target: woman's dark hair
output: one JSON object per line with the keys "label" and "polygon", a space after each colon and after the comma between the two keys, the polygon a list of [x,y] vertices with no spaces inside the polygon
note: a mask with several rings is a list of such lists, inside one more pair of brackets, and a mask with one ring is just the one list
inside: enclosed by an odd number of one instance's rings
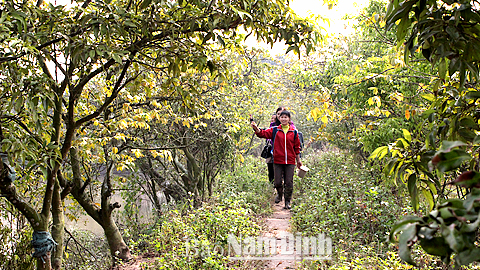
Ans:
{"label": "woman's dark hair", "polygon": [[291,115],[289,111],[285,110],[281,112],[280,115],[280,116],[285,115],[289,117],[290,119],[291,117]]}
{"label": "woman's dark hair", "polygon": [[279,107],[278,107],[276,111],[277,114],[280,110],[281,111],[286,110],[286,107],[281,107],[283,106]]}

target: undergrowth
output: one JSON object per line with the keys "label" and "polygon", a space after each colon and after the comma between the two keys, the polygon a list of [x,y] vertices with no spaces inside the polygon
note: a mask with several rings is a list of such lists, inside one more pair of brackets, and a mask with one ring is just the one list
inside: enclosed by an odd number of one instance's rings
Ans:
{"label": "undergrowth", "polygon": [[257,237],[262,231],[260,216],[271,212],[269,201],[272,194],[264,191],[272,188],[266,179],[266,170],[260,160],[252,158],[247,158],[246,162],[231,172],[226,172],[219,176],[214,195],[199,208],[194,209],[189,207],[177,207],[164,213],[154,226],[145,231],[137,237],[135,241],[131,241],[131,250],[136,254],[149,254],[156,259],[151,262],[142,264],[142,269],[227,269],[231,268],[240,269],[251,269],[257,267],[255,262],[237,261],[233,262],[228,259],[229,255],[227,241],[227,236],[234,236],[240,241],[247,237]]}
{"label": "undergrowth", "polygon": [[[409,203],[409,199],[403,188],[389,185],[380,179],[378,172],[367,163],[355,159],[353,155],[346,153],[331,151],[309,155],[304,162],[310,169],[306,177],[302,178],[295,178],[294,199],[291,222],[293,231],[306,236],[315,236],[323,233],[332,239],[333,247],[331,256],[323,261],[305,261],[298,269],[413,269],[413,266],[403,263],[398,256],[398,246],[388,243],[388,238],[391,227],[405,215],[415,215]],[[415,247],[414,252],[419,269],[454,269],[450,266],[446,266],[438,259],[426,254]]]}

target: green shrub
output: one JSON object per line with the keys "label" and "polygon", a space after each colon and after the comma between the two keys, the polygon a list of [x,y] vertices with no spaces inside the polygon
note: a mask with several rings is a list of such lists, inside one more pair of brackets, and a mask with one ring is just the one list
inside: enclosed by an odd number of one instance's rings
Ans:
{"label": "green shrub", "polygon": [[225,172],[219,176],[218,184],[215,187],[215,191],[220,201],[227,202],[236,201],[243,204],[242,207],[251,209],[255,214],[264,216],[270,214],[272,210],[270,203],[271,198],[273,195],[273,185],[268,182],[268,174],[267,165],[264,161],[264,159],[248,156],[245,160],[245,162],[240,165],[233,171]]}
{"label": "green shrub", "polygon": [[89,270],[108,269],[112,261],[108,244],[103,235],[97,235],[94,233],[87,230],[73,230],[69,234],[65,234],[65,240],[64,244],[65,248],[63,267],[67,270]]}
{"label": "green shrub", "polygon": [[375,178],[371,175],[375,172],[365,164],[357,162],[351,155],[340,152],[328,152],[310,156],[304,162],[311,169],[305,178],[296,178],[294,193],[294,206],[292,210],[292,226],[294,230],[308,236],[324,233],[331,237],[334,247],[332,265],[343,265],[345,260],[358,260],[358,253],[363,253],[367,250],[374,250],[380,253],[388,251],[386,240],[391,227],[400,216],[409,212],[409,207],[403,208],[403,200],[396,195],[396,190],[377,184]]}
{"label": "green shrub", "polygon": [[33,250],[30,243],[32,235],[32,230],[23,218],[18,219],[6,214],[5,211],[1,214],[5,214],[2,219],[6,224],[0,222],[0,269],[9,270],[14,270],[21,269],[26,270],[35,269],[36,261],[31,256]]}
{"label": "green shrub", "polygon": [[[149,253],[156,257],[153,263],[143,263],[142,269],[227,269],[231,268],[240,269],[253,269],[255,262],[238,261],[234,262],[229,260],[227,237],[232,234],[240,241],[247,237],[257,237],[262,230],[259,214],[263,215],[271,212],[270,200],[273,193],[273,189],[267,180],[266,164],[256,158],[250,157],[233,172],[226,172],[218,176],[218,182],[215,187],[214,196],[199,208],[195,209],[179,206],[175,209],[165,212],[155,226],[145,231],[138,237],[133,237],[130,243],[133,253]],[[272,189],[272,193],[264,191]]]}
{"label": "green shrub", "polygon": [[[380,177],[375,174],[375,170],[367,164],[358,162],[351,154],[339,152],[326,152],[308,156],[304,163],[311,169],[304,179],[295,178],[294,201],[291,223],[294,231],[307,236],[312,236],[324,233],[332,239],[333,247],[332,261],[308,261],[303,263],[300,269],[413,269],[413,267],[402,262],[398,256],[398,247],[388,243],[387,238],[393,225],[404,216],[414,214],[408,200],[408,195],[392,186],[388,188],[384,182],[380,182]],[[440,260],[429,255],[415,246],[414,252],[421,269],[448,269]]]}

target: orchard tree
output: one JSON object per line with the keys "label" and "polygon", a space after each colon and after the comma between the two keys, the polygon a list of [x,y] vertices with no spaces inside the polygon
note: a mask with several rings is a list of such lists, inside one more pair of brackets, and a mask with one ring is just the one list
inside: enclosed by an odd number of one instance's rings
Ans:
{"label": "orchard tree", "polygon": [[480,116],[477,109],[480,95],[478,88],[480,54],[479,49],[480,17],[477,1],[392,1],[388,6],[386,16],[386,29],[397,27],[396,40],[404,55],[405,62],[414,61],[421,57],[427,59],[437,74],[426,87],[430,92],[422,97],[429,102],[427,108],[417,116],[421,121],[414,128],[414,132],[404,132],[404,136],[388,146],[381,147],[374,151],[374,157],[389,155],[390,161],[385,168],[385,172],[400,175],[408,182],[408,188],[414,207],[418,207],[417,194],[421,191],[425,194],[431,210],[427,216],[405,218],[392,229],[391,240],[397,240],[396,235],[401,234],[398,238],[400,258],[411,264],[416,264],[411,255],[411,247],[417,243],[428,253],[439,257],[448,264],[453,256],[456,266],[467,265],[480,259],[480,248],[477,241],[480,224],[480,180],[478,151],[480,141],[478,136]]}
{"label": "orchard tree", "polygon": [[[33,239],[38,269],[61,269],[64,223],[63,200],[70,192],[79,199],[88,184],[75,173],[75,152],[82,149],[72,149],[80,130],[100,117],[114,117],[111,108],[124,90],[126,97],[132,89],[146,92],[145,102],[153,102],[149,98],[150,86],[141,66],[165,72],[164,80],[160,87],[165,95],[181,90],[186,105],[195,101],[187,98],[195,87],[183,88],[179,86],[177,76],[191,69],[222,75],[221,69],[209,57],[214,45],[226,48],[235,43],[240,27],[270,44],[283,40],[298,52],[301,46],[311,49],[318,38],[313,24],[294,15],[285,1],[251,1],[229,2],[133,0],[125,1],[74,1],[72,7],[57,6],[38,0],[2,1],[0,20],[0,37],[2,41],[0,56],[1,96],[0,135],[2,155],[0,188],[2,195],[25,216],[34,230]],[[112,191],[107,181],[101,195],[104,200],[99,207],[90,201],[85,212],[100,214],[103,218],[98,220],[104,229],[113,230],[106,237],[114,236],[116,240],[108,239],[112,255],[125,259],[130,258],[128,248],[122,241],[111,215],[117,204],[109,202]],[[38,185],[40,194],[31,203],[25,199],[30,185]],[[67,173],[65,163],[71,153],[73,179],[62,177]],[[50,261],[50,252],[55,248]]]}
{"label": "orchard tree", "polygon": [[395,50],[395,27],[385,32],[385,3],[381,1],[371,1],[369,5],[353,18],[355,34],[346,36],[341,35],[333,36],[329,39],[328,45],[305,57],[291,65],[289,77],[295,89],[294,94],[303,99],[306,106],[309,110],[307,125],[316,139],[324,140],[337,147],[354,151],[366,159],[371,152],[402,135],[402,129],[407,129],[419,120],[413,117],[420,109],[426,107],[427,102],[418,97],[429,92],[423,86],[428,84],[432,76],[427,61],[417,61],[405,63],[403,58]]}

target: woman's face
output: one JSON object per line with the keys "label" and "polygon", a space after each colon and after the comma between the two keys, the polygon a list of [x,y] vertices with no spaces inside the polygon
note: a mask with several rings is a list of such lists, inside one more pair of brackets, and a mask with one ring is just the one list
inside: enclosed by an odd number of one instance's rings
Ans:
{"label": "woman's face", "polygon": [[277,119],[280,119],[280,116],[281,112],[285,110],[285,108],[283,108],[283,109],[276,112],[276,115]]}
{"label": "woman's face", "polygon": [[282,125],[285,125],[289,124],[290,120],[290,119],[291,118],[286,115],[282,115],[279,117],[279,121],[280,121]]}
{"label": "woman's face", "polygon": [[276,115],[272,115],[271,119],[271,123],[275,122],[277,117]]}

